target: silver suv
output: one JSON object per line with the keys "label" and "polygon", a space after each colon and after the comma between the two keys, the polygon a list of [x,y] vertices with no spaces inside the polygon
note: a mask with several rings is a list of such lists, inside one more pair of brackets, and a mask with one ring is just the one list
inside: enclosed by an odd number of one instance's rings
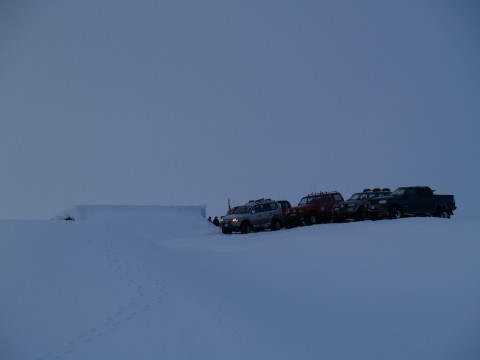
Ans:
{"label": "silver suv", "polygon": [[270,199],[260,199],[258,200],[253,200],[243,205],[236,208],[232,214],[227,215],[222,218],[221,226],[223,234],[230,234],[233,232],[249,233],[255,230],[261,230],[265,229],[278,230],[283,227],[283,211],[281,205],[277,202]]}

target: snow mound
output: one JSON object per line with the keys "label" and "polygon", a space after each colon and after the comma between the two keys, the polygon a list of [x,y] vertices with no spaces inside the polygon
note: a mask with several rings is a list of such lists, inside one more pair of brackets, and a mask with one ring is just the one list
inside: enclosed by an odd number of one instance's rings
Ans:
{"label": "snow mound", "polygon": [[72,220],[100,225],[105,228],[112,227],[123,229],[129,233],[142,234],[143,237],[154,239],[168,239],[203,234],[211,232],[212,228],[205,218],[205,206],[138,206],[120,205],[116,206],[106,205],[78,205],[67,209],[59,213],[52,218],[54,220]]}
{"label": "snow mound", "polygon": [[201,216],[205,218],[206,210],[204,205],[200,206],[143,206],[121,205],[76,205],[60,212],[51,219],[56,220],[76,220],[80,221],[95,220],[104,221],[108,219],[112,220],[125,220],[130,219],[135,220],[139,218],[152,218],[156,217],[161,218],[165,216],[179,215],[181,216],[196,217]]}

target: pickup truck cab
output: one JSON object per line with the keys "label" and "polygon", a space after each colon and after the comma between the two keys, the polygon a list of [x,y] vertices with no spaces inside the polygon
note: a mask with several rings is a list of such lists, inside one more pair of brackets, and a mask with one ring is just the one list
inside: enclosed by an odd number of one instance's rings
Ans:
{"label": "pickup truck cab", "polygon": [[433,190],[426,186],[413,186],[411,187],[400,187],[393,192],[390,196],[370,200],[370,203],[368,211],[369,217],[373,220],[380,218],[384,218],[397,219],[406,216],[435,216],[445,218],[450,218],[456,208],[454,195],[435,195]]}

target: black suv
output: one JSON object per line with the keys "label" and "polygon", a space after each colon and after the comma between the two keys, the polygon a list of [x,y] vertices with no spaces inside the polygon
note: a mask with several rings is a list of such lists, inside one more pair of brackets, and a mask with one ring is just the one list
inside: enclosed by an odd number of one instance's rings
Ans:
{"label": "black suv", "polygon": [[335,204],[332,210],[332,222],[342,222],[348,220],[362,221],[368,218],[369,201],[374,198],[380,198],[391,194],[390,189],[386,188],[381,189],[379,188],[374,188],[373,190],[369,189],[364,189],[363,192],[354,193],[347,201]]}

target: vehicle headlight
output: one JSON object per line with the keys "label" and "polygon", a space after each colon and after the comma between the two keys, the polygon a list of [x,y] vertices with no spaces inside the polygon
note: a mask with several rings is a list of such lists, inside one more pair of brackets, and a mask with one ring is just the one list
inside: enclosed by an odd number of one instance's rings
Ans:
{"label": "vehicle headlight", "polygon": [[238,222],[238,219],[237,218],[233,218],[232,221],[233,222]]}
{"label": "vehicle headlight", "polygon": [[379,200],[379,204],[386,204],[387,202],[387,201],[383,199],[384,200]]}

